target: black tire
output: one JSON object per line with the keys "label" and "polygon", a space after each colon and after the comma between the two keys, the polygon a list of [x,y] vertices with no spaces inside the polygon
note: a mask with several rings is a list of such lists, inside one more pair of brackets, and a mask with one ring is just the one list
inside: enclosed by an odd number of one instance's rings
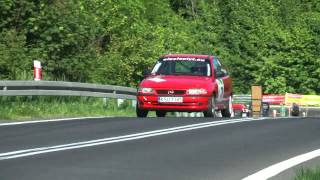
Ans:
{"label": "black tire", "polygon": [[166,116],[166,112],[164,111],[156,111],[156,116],[159,117],[165,117]]}
{"label": "black tire", "polygon": [[214,95],[208,103],[208,108],[207,110],[203,112],[205,118],[206,117],[215,117],[215,98]]}
{"label": "black tire", "polygon": [[221,110],[222,117],[225,117],[230,118],[233,113],[232,102],[232,96],[230,96],[228,101],[228,105],[226,109]]}
{"label": "black tire", "polygon": [[147,117],[148,113],[148,110],[144,110],[139,108],[139,106],[137,103],[136,108],[136,113],[137,117],[142,118],[143,118]]}
{"label": "black tire", "polygon": [[292,111],[291,114],[293,116],[299,116],[299,111]]}
{"label": "black tire", "polygon": [[291,114],[293,116],[299,116],[300,112],[300,110],[298,106],[296,105],[292,107]]}

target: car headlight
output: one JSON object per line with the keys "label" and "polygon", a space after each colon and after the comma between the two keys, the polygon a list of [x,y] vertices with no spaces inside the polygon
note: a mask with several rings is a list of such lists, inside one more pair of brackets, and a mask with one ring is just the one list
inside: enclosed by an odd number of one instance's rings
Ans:
{"label": "car headlight", "polygon": [[199,89],[189,89],[187,90],[187,94],[192,95],[204,95],[208,93],[206,89],[201,88]]}
{"label": "car headlight", "polygon": [[149,94],[154,92],[154,89],[152,88],[139,88],[138,91],[140,93]]}

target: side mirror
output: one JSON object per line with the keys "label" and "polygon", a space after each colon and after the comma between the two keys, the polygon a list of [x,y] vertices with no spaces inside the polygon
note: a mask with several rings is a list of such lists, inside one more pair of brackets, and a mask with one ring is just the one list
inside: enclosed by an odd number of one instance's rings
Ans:
{"label": "side mirror", "polygon": [[228,75],[228,73],[225,69],[221,69],[221,71],[217,71],[215,74],[217,78],[219,78],[224,77]]}
{"label": "side mirror", "polygon": [[225,75],[226,74],[222,71],[219,71],[215,73],[215,76],[218,78],[224,77]]}
{"label": "side mirror", "polygon": [[227,76],[228,74],[227,70],[225,69],[220,70],[224,73],[224,76]]}

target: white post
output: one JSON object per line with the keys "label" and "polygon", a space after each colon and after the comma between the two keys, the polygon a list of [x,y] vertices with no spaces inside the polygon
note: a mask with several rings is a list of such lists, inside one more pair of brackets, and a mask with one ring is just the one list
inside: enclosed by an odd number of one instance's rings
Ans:
{"label": "white post", "polygon": [[277,110],[274,109],[273,112],[273,118],[276,118],[277,114]]}
{"label": "white post", "polygon": [[119,107],[124,103],[124,99],[117,99],[117,107]]}
{"label": "white post", "polygon": [[131,106],[133,107],[131,108],[136,108],[136,105],[137,101],[135,100],[130,101],[132,102]]}

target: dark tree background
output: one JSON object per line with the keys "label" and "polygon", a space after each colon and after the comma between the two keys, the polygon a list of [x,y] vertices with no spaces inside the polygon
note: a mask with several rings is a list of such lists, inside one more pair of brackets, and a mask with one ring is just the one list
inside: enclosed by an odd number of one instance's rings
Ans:
{"label": "dark tree background", "polygon": [[310,94],[320,94],[320,0],[314,0],[167,0],[49,0],[45,1],[37,0],[3,0],[0,4],[0,79],[5,80],[32,79],[32,60],[41,60],[44,70],[44,77],[48,80],[58,80],[88,82],[129,86],[136,86],[142,75],[143,70],[153,65],[160,55],[170,53],[186,53],[211,54],[219,56],[232,74],[234,82],[234,92],[239,93],[248,93],[251,84],[260,84],[264,86],[265,93],[282,93],[286,92]]}

